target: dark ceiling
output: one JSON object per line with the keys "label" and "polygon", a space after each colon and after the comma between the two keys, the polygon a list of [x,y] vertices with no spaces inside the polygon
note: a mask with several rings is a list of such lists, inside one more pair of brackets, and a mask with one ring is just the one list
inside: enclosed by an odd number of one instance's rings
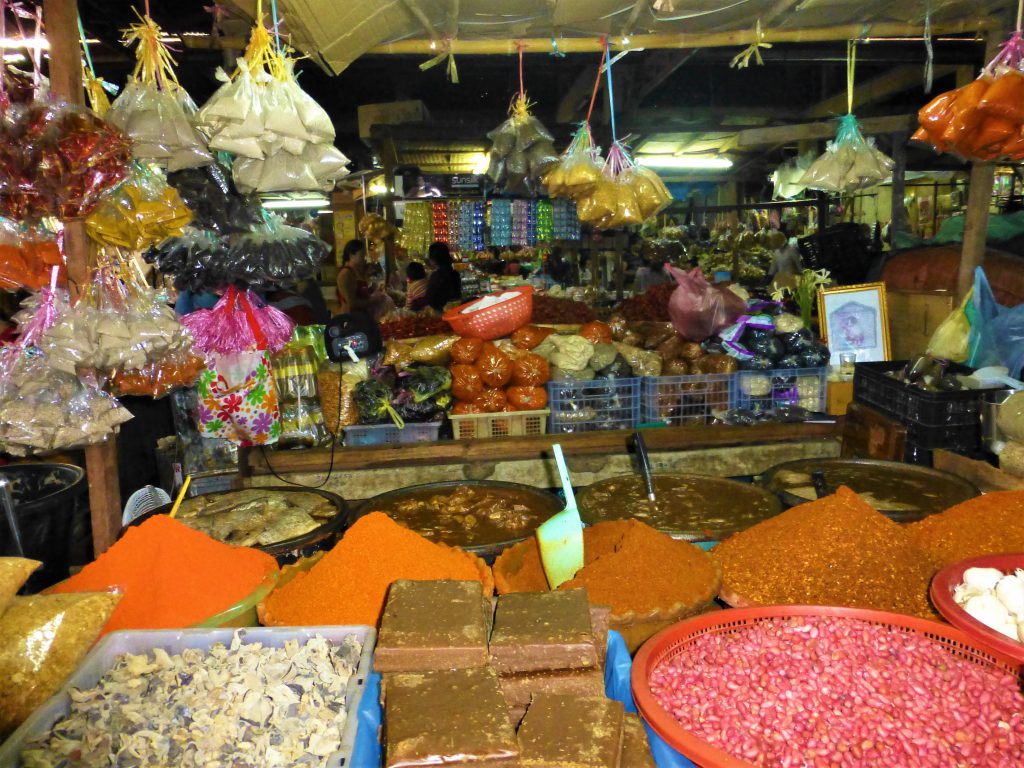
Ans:
{"label": "dark ceiling", "polygon": [[[646,134],[665,131],[714,130],[716,123],[735,124],[745,116],[771,117],[775,122],[798,122],[811,106],[845,91],[845,43],[778,45],[763,52],[766,65],[737,70],[728,66],[737,49],[706,49],[693,52],[640,51],[628,55],[615,66],[620,133]],[[337,77],[330,77],[310,62],[300,63],[301,83],[331,114],[338,132],[338,146],[363,166],[369,162],[370,152],[358,136],[356,116],[358,105],[418,98],[447,132],[460,128],[470,138],[501,121],[519,84],[515,57],[508,56],[457,56],[460,85],[449,83],[442,65],[421,73],[422,56],[365,56]],[[571,133],[571,121],[556,126],[560,103],[579,78],[576,94],[583,92],[580,108],[568,110],[574,121],[583,118],[598,55],[571,54],[561,58],[545,55],[525,56],[525,84],[538,116],[563,137]],[[926,53],[923,41],[872,42],[859,46],[857,81],[864,84],[899,67],[920,67],[922,78],[855,111],[861,116],[914,113],[927,99],[922,86]],[[80,12],[88,34],[102,41],[91,49],[98,74],[113,83],[122,84],[134,63],[132,54],[119,43],[120,31],[133,17],[132,4],[119,0],[80,0]],[[177,50],[178,76],[198,104],[203,102],[218,85],[213,73],[224,60],[224,51],[186,47]],[[213,20],[198,0],[174,2],[152,1],[151,16],[169,33],[210,32]],[[947,74],[936,80],[934,93],[953,84],[952,66],[972,67],[975,74],[981,63],[983,44],[968,40],[938,40],[934,42],[935,66]],[[676,67],[658,83],[665,64]],[[599,123],[605,122],[604,107],[598,106]],[[243,22],[235,22],[236,29],[244,30]]]}

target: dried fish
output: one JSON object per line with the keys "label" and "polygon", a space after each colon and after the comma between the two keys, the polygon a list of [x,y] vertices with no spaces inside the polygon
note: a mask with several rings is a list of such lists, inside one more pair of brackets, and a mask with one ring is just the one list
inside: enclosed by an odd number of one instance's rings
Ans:
{"label": "dried fish", "polygon": [[158,647],[149,655],[123,654],[93,689],[70,691],[71,712],[55,724],[48,735],[30,743],[22,753],[20,764],[26,768],[40,768],[173,765],[245,768],[289,766],[326,766],[329,756],[338,751],[349,714],[348,685],[357,670],[362,649],[360,641],[352,634],[335,646],[319,635],[303,643],[289,639],[282,648],[264,647],[260,642],[244,643],[238,631],[228,646],[216,644],[209,649],[187,649],[173,656]]}
{"label": "dried fish", "polygon": [[266,546],[307,534],[321,526],[323,522],[337,514],[337,509],[327,498],[313,493],[290,493],[261,489],[248,490],[194,497],[183,502],[178,518],[181,522],[222,542],[238,546]]}

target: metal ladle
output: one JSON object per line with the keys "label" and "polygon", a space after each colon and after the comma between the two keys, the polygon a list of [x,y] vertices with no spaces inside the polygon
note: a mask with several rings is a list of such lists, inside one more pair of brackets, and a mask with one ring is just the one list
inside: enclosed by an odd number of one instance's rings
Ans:
{"label": "metal ladle", "polygon": [[656,501],[656,498],[649,455],[642,432],[636,431],[634,434],[634,443],[638,458],[641,473],[645,483],[648,499],[652,502]]}

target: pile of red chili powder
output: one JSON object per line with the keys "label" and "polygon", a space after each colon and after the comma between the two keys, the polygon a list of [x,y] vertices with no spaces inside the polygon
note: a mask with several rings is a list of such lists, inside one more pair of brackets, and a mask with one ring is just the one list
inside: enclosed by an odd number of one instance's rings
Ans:
{"label": "pile of red chili powder", "polygon": [[88,592],[115,589],[123,592],[123,597],[105,628],[106,632],[123,629],[183,628],[203,621],[235,604],[255,591],[279,567],[272,556],[258,550],[223,544],[165,515],[156,515],[137,526],[130,527],[110,549],[76,575],[54,587],[54,592]]}

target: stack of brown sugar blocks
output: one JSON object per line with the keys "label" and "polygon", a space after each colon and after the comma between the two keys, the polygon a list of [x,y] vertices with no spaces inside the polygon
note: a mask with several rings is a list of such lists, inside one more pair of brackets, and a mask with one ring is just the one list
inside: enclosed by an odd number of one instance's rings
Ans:
{"label": "stack of brown sugar blocks", "polygon": [[493,602],[483,597],[478,582],[436,581],[397,581],[391,587],[382,619],[374,666],[383,676],[385,767],[394,768],[436,765],[488,768],[653,768],[645,731],[635,715],[625,715],[622,704],[604,697],[604,661],[607,643],[609,609],[589,604],[585,590],[509,594]]}

